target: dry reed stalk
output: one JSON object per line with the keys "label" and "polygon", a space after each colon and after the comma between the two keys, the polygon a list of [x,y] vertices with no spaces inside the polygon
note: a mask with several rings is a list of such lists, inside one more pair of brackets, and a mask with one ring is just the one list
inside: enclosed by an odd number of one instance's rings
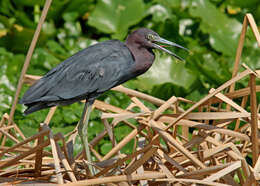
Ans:
{"label": "dry reed stalk", "polygon": [[64,155],[63,154],[60,147],[57,143],[56,141],[55,143],[58,155],[59,158],[65,169],[67,174],[68,174],[72,182],[76,182],[77,180],[73,172],[73,171]]}
{"label": "dry reed stalk", "polygon": [[[217,95],[215,96],[221,100],[234,108],[238,111],[242,112],[243,113],[248,113],[245,109],[237,104],[232,100],[230,99],[226,96],[221,93],[217,93],[219,94],[215,94]],[[211,89],[210,92],[212,92],[216,89]]]}
{"label": "dry reed stalk", "polygon": [[[137,151],[138,151],[144,148],[145,147],[145,143],[146,141],[144,137],[140,137],[138,140],[138,144]],[[143,174],[144,172],[144,166],[142,165],[136,170],[137,174]],[[144,186],[148,185],[148,181],[146,180],[141,180],[139,181],[140,185],[140,186]],[[138,159],[136,160],[140,159],[141,155],[142,154],[139,154],[136,159]]]}
{"label": "dry reed stalk", "polygon": [[156,151],[157,151],[158,147],[153,147],[150,149],[141,156],[140,159],[136,160],[132,165],[126,168],[124,172],[129,175],[133,173],[138,168],[143,164],[150,158],[151,158]]}
{"label": "dry reed stalk", "polygon": [[161,113],[168,109],[171,105],[176,103],[178,100],[175,96],[172,96],[171,98],[162,105],[156,110],[154,111],[153,115],[153,119],[156,120]]}
{"label": "dry reed stalk", "polygon": [[166,177],[165,173],[155,172],[148,172],[150,173],[139,174],[123,175],[113,176],[101,178],[90,179],[76,182],[77,183],[71,183],[63,185],[66,186],[73,186],[90,185],[97,185],[109,183],[115,183],[125,181],[129,182],[133,181],[142,180],[152,180],[158,178],[164,178]]}
{"label": "dry reed stalk", "polygon": [[132,102],[136,104],[136,106],[138,106],[143,112],[148,113],[152,111],[147,107],[136,97],[131,97]]}
{"label": "dry reed stalk", "polygon": [[132,118],[141,117],[142,115],[146,115],[146,113],[125,113],[119,114],[107,113],[103,113],[101,117],[101,119],[113,118],[116,120],[112,122],[120,122],[124,120],[126,120]]}
{"label": "dry reed stalk", "polygon": [[[28,150],[28,148],[21,147],[17,147],[19,148],[14,149],[11,151],[9,152],[15,153],[20,152],[24,152]],[[9,150],[10,147],[7,147],[3,146],[5,147],[0,147],[0,151],[2,152],[8,150]],[[7,153],[9,153],[8,151]]]}
{"label": "dry reed stalk", "polygon": [[40,34],[41,29],[48,12],[49,8],[51,4],[52,0],[46,0],[44,6],[39,22],[35,31],[34,34],[33,38],[28,50],[24,64],[19,80],[16,91],[12,106],[11,108],[10,115],[8,122],[8,126],[12,122],[14,114],[18,100],[19,95],[22,88],[24,77],[29,66],[32,55],[38,39]]}
{"label": "dry reed stalk", "polygon": [[[241,139],[241,140],[250,141],[250,137],[249,139],[248,135],[241,133],[226,129],[225,129],[210,125],[206,125],[201,123],[189,120],[183,119],[178,122],[178,125],[183,125],[196,128],[199,129],[208,130],[208,132],[216,132],[222,134],[224,134]],[[169,123],[176,120],[175,118],[163,115],[163,117],[162,115],[158,121]]]}
{"label": "dry reed stalk", "polygon": [[[230,119],[245,118],[250,117],[250,113],[246,112],[192,112],[194,113],[190,113],[185,116],[184,119],[195,120],[223,120]],[[181,114],[173,114],[170,116],[177,117]]]}
{"label": "dry reed stalk", "polygon": [[158,154],[161,154],[161,157],[166,158],[164,159],[175,167],[180,171],[184,173],[188,173],[188,171],[182,166],[180,164],[170,157],[165,153],[163,152],[159,149],[158,150]]}
{"label": "dry reed stalk", "polygon": [[246,181],[243,186],[257,186],[260,185],[255,182],[255,178],[252,174],[248,177],[247,177]]}
{"label": "dry reed stalk", "polygon": [[105,112],[109,112],[122,113],[130,113],[132,112],[126,111],[122,109],[106,103],[98,100],[95,100],[94,105],[95,108],[101,111]]}
{"label": "dry reed stalk", "polygon": [[[260,180],[260,163],[258,149],[260,140],[256,134],[260,125],[258,121],[257,106],[255,94],[260,91],[260,86],[255,84],[255,77],[260,78],[260,70],[254,71],[244,64],[242,65],[246,70],[237,75],[247,24],[251,27],[259,45],[260,45],[260,37],[251,14],[246,14],[237,51],[232,79],[215,89],[210,90],[209,94],[196,103],[186,99],[174,96],[166,101],[120,86],[114,88],[113,90],[123,92],[131,98],[131,102],[126,110],[108,104],[101,101],[95,100],[94,107],[102,112],[102,122],[106,128],[90,142],[90,148],[98,161],[93,164],[101,171],[86,181],[76,181],[76,175],[79,180],[84,179],[88,176],[84,166],[84,160],[80,160],[81,153],[77,155],[76,160],[68,151],[72,150],[71,146],[66,149],[64,138],[61,134],[53,135],[50,129],[44,125],[44,129],[36,135],[26,139],[20,130],[6,113],[0,121],[0,136],[2,143],[0,155],[6,159],[0,160],[0,168],[6,168],[0,171],[0,175],[20,178],[25,177],[32,178],[36,175],[38,180],[48,180],[52,182],[65,183],[71,181],[68,185],[89,185],[93,184],[126,185],[133,184],[136,180],[140,185],[151,184],[158,184],[162,182],[179,186],[200,184],[207,185],[239,185],[233,180],[236,174],[241,184],[248,185],[256,184],[256,180]],[[117,143],[112,129],[119,123],[126,125],[134,129],[121,142]],[[95,147],[106,134],[112,142],[113,148],[103,158]],[[249,87],[234,91],[235,83],[241,79],[250,76]],[[126,155],[120,151],[129,141],[134,139],[133,154]],[[252,153],[253,155],[254,169],[249,166],[244,157]],[[77,129],[68,135],[69,137],[68,143],[74,144],[77,134]],[[24,82],[32,83],[40,77],[24,75]],[[51,108],[45,120],[47,124],[51,121],[56,108]],[[185,111],[178,106],[180,102],[194,105]],[[8,148],[4,146],[7,138],[18,144]],[[142,101],[143,100],[158,106],[158,108],[153,110],[145,105]],[[249,94],[251,102],[251,111],[245,110]],[[42,150],[49,144],[52,148],[52,154]],[[127,119],[133,118],[140,124],[138,128]],[[39,144],[32,147],[25,144],[33,140]],[[63,149],[57,144],[56,140],[63,140]],[[235,123],[235,130],[230,130],[227,125]],[[140,108],[141,113],[136,113],[132,110],[136,107]],[[173,114],[162,114],[167,110],[173,110]],[[242,101],[238,104],[234,99],[242,97]],[[229,88],[229,93],[221,93],[225,88]],[[137,145],[137,139],[142,139],[142,145]],[[189,131],[190,127],[193,130],[191,140]],[[49,134],[49,140],[44,140],[44,136]],[[5,125],[5,121],[11,121],[10,125]],[[108,118],[113,118],[112,122],[108,123]],[[56,180],[51,180],[52,176],[57,176]],[[197,108],[200,112],[191,112]],[[240,127],[242,121],[246,121],[244,125]],[[231,107],[237,111],[230,112]],[[52,158],[43,157],[51,155]],[[137,146],[141,147],[136,152]],[[59,167],[61,162],[64,167]],[[164,142],[162,144],[160,136]]]}
{"label": "dry reed stalk", "polygon": [[3,127],[5,122],[8,121],[9,115],[6,113],[4,113],[1,119],[0,123],[0,127]]}
{"label": "dry reed stalk", "polygon": [[[243,88],[238,90],[236,90],[235,91],[228,93],[223,94],[230,99],[234,99],[250,95],[250,87],[245,87],[247,88]],[[220,99],[216,97],[212,97],[209,101],[211,101],[212,104],[220,103],[221,101]],[[259,92],[260,90],[260,85],[257,85],[256,88],[256,92]],[[206,102],[201,105],[207,105],[208,103],[208,101],[206,101]]]}
{"label": "dry reed stalk", "polygon": [[166,177],[169,178],[175,178],[171,171],[167,168],[167,166],[163,163],[162,162],[159,158],[155,157],[153,158],[155,162],[156,162],[163,173],[165,173]]}
{"label": "dry reed stalk", "polygon": [[[239,155],[232,151],[228,151],[227,153],[232,159],[237,160],[241,160],[242,162],[242,168],[244,173],[246,177],[249,177],[250,175],[250,170],[248,165],[245,159]],[[219,142],[218,142],[211,137],[209,136],[208,136],[204,139],[207,141],[217,146],[220,145],[222,144]]]}
{"label": "dry reed stalk", "polygon": [[[3,131],[0,127],[0,133],[4,134],[5,135],[3,136],[8,138],[12,140],[13,142],[17,143],[21,142],[19,140],[9,133],[4,130]],[[2,140],[5,141],[6,141],[6,139],[6,138]],[[2,144],[3,145],[6,143]]]}
{"label": "dry reed stalk", "polygon": [[5,154],[3,153],[7,153],[14,150],[14,149],[18,148],[31,141],[41,137],[42,136],[47,135],[45,134],[49,133],[50,130],[48,129],[43,129],[43,130],[39,132],[39,133],[32,136],[21,142],[16,144],[9,148],[5,150],[0,153],[0,157],[1,157]]}
{"label": "dry reed stalk", "polygon": [[[245,108],[248,98],[248,96],[245,96],[242,98],[241,105],[239,105],[243,108]],[[238,131],[240,124],[240,119],[237,119],[235,126],[235,129],[233,130]]]}
{"label": "dry reed stalk", "polygon": [[24,84],[30,85],[30,86],[34,84],[37,80],[39,80],[42,76],[33,75],[25,74],[23,82],[24,82]]}
{"label": "dry reed stalk", "polygon": [[109,137],[111,142],[112,142],[112,146],[115,147],[117,143],[116,142],[112,127],[110,126],[108,121],[105,119],[102,120],[102,121]]}
{"label": "dry reed stalk", "polygon": [[[134,129],[132,132],[121,141],[108,153],[100,160],[103,161],[108,159],[112,156],[122,148],[131,140],[138,134],[138,129]],[[143,127],[142,125],[141,128],[139,129],[140,131]]]}
{"label": "dry reed stalk", "polygon": [[221,170],[225,168],[230,166],[232,164],[230,163],[225,163],[227,164],[222,164],[209,167],[203,169],[197,170],[190,172],[184,173],[176,176],[176,178],[190,178],[195,179],[199,177],[203,177],[207,175],[209,175],[213,173],[217,173],[216,172]]}
{"label": "dry reed stalk", "polygon": [[94,176],[97,177],[104,175],[110,170],[116,167],[121,166],[124,162],[128,160],[136,157],[140,154],[145,152],[151,148],[152,147],[152,143],[149,144],[144,147],[144,148],[129,155],[123,158],[119,159],[113,164],[105,168]]}
{"label": "dry reed stalk", "polygon": [[216,173],[215,173],[204,179],[202,180],[207,181],[214,181],[222,177],[227,174],[228,174],[237,169],[241,167],[241,161],[238,161],[229,166],[221,170]]}
{"label": "dry reed stalk", "polygon": [[23,141],[24,140],[26,139],[26,138],[18,126],[14,123],[13,124],[14,128],[17,132],[17,135],[21,136]]}
{"label": "dry reed stalk", "polygon": [[250,74],[251,73],[250,70],[245,70],[230,80],[226,82],[215,90],[215,91],[209,94],[203,98],[198,102],[196,103],[186,111],[179,116],[174,122],[170,123],[166,129],[166,130],[173,126],[174,125],[183,118],[189,113],[193,110],[200,106],[201,105],[206,101],[220,92],[224,89],[228,87],[233,83],[237,81]]}
{"label": "dry reed stalk", "polygon": [[[247,16],[245,16],[244,19],[242,29],[240,36],[240,37],[238,45],[236,52],[236,54],[233,70],[232,77],[235,77],[237,75],[239,67],[240,60],[242,53],[244,43],[246,32],[247,31],[248,21]],[[232,93],[235,89],[235,83],[230,84],[229,93]]]}
{"label": "dry reed stalk", "polygon": [[161,182],[166,182],[164,181],[173,182],[182,183],[186,183],[185,185],[190,183],[191,184],[193,183],[202,185],[215,186],[231,186],[227,184],[218,183],[209,181],[200,180],[192,179],[186,179],[170,178],[166,178],[164,179],[156,179],[156,181]]}
{"label": "dry reed stalk", "polygon": [[251,74],[250,77],[250,89],[251,93],[250,98],[251,116],[251,138],[252,148],[252,152],[253,158],[252,156],[253,163],[253,165],[254,167],[256,163],[259,155],[258,137],[258,132],[259,134],[258,128],[258,124],[257,101],[256,97],[255,80],[255,75]]}
{"label": "dry reed stalk", "polygon": [[57,108],[56,105],[55,107],[51,107],[49,111],[47,116],[46,117],[44,121],[45,124],[49,125],[50,122]]}
{"label": "dry reed stalk", "polygon": [[200,161],[195,157],[187,150],[181,145],[168,133],[164,131],[165,126],[162,123],[156,122],[153,120],[151,120],[151,127],[161,135],[162,137],[163,138],[176,148],[177,150],[183,154],[194,163],[198,166],[202,168],[206,168],[206,166]]}
{"label": "dry reed stalk", "polygon": [[126,94],[127,95],[134,97],[136,97],[149,102],[154,104],[158,106],[159,106],[165,103],[166,102],[158,98],[156,98],[154,97],[137,91],[124,87],[120,85],[121,86],[118,86],[112,89],[113,90],[115,90]]}
{"label": "dry reed stalk", "polygon": [[254,173],[257,178],[257,180],[260,180],[260,173],[259,175],[260,171],[260,157],[259,155],[256,163],[254,167]]}
{"label": "dry reed stalk", "polygon": [[[4,163],[0,165],[0,169],[2,169],[6,167],[14,165],[16,162],[34,153],[40,149],[45,147],[49,145],[50,143],[50,141],[48,140],[46,140],[38,146],[35,147],[30,150],[23,153],[22,153],[9,161]],[[62,136],[59,132],[58,134],[54,135],[54,139],[57,140],[62,139]]]}
{"label": "dry reed stalk", "polygon": [[[33,168],[21,168],[19,169],[14,169],[6,170],[0,173],[0,178],[3,178],[4,176],[9,177],[13,175],[16,175],[21,173],[28,172],[32,174],[31,176],[32,176],[33,178],[35,169]],[[49,169],[51,168],[42,168],[41,170],[42,172],[47,171],[51,170]]]}
{"label": "dry reed stalk", "polygon": [[[51,131],[49,133],[49,140],[51,145],[53,157],[54,159],[54,163],[55,167],[56,175],[58,182],[58,184],[63,184],[64,182],[63,177],[61,173],[61,170],[60,163],[57,150],[56,143],[54,139],[54,137]],[[44,127],[48,128],[47,127],[46,125],[44,126],[42,127]]]}
{"label": "dry reed stalk", "polygon": [[[43,160],[43,149],[39,149],[36,153],[35,162],[35,177],[37,177],[41,176],[42,158]],[[41,142],[42,144],[44,140],[44,136],[40,136],[39,138],[38,136],[37,144],[38,144],[37,146],[41,144]],[[39,131],[40,132],[44,131],[43,130],[42,124],[41,126],[40,124]]]}
{"label": "dry reed stalk", "polygon": [[260,47],[260,35],[258,29],[258,28],[252,15],[253,14],[246,14],[246,16],[253,32],[256,39],[259,47]]}

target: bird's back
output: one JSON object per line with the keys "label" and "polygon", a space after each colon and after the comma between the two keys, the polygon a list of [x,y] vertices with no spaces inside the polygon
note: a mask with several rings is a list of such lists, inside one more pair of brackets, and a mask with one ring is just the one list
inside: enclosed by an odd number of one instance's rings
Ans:
{"label": "bird's back", "polygon": [[93,45],[75,54],[61,63],[51,70],[27,90],[27,91],[19,102],[28,106],[27,114],[43,108],[50,107],[56,105],[66,105],[84,99],[94,99],[105,91],[132,78],[133,75],[130,72],[134,62],[133,56],[125,44],[117,40],[110,40]]}

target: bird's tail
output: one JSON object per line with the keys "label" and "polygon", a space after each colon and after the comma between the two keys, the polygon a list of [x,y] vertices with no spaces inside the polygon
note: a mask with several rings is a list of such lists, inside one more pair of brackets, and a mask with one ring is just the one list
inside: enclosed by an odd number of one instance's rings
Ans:
{"label": "bird's tail", "polygon": [[35,102],[37,103],[25,104],[25,105],[29,107],[24,111],[24,114],[27,115],[39,110],[50,107],[50,105],[49,107],[46,103],[40,102]]}

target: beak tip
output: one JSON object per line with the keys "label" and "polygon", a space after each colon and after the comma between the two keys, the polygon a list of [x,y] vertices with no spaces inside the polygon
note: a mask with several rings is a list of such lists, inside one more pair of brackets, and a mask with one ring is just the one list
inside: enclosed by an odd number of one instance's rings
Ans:
{"label": "beak tip", "polygon": [[[160,37],[156,40],[156,42],[164,44],[175,47],[179,47],[178,48],[186,50],[189,54],[190,52],[190,50],[180,45],[170,41],[164,39]],[[155,43],[153,44],[154,46],[154,48],[156,48],[168,53],[169,54],[173,56],[178,59],[178,60],[186,62],[185,61],[185,60],[177,55],[170,51]]]}

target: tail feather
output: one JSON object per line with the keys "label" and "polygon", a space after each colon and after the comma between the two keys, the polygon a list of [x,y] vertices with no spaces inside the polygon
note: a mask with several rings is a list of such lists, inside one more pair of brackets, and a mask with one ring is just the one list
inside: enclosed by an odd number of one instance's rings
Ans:
{"label": "tail feather", "polygon": [[29,107],[24,111],[24,114],[27,115],[39,110],[51,107],[49,106],[45,103],[41,102],[37,102],[35,103],[34,103],[26,105],[27,106]]}

